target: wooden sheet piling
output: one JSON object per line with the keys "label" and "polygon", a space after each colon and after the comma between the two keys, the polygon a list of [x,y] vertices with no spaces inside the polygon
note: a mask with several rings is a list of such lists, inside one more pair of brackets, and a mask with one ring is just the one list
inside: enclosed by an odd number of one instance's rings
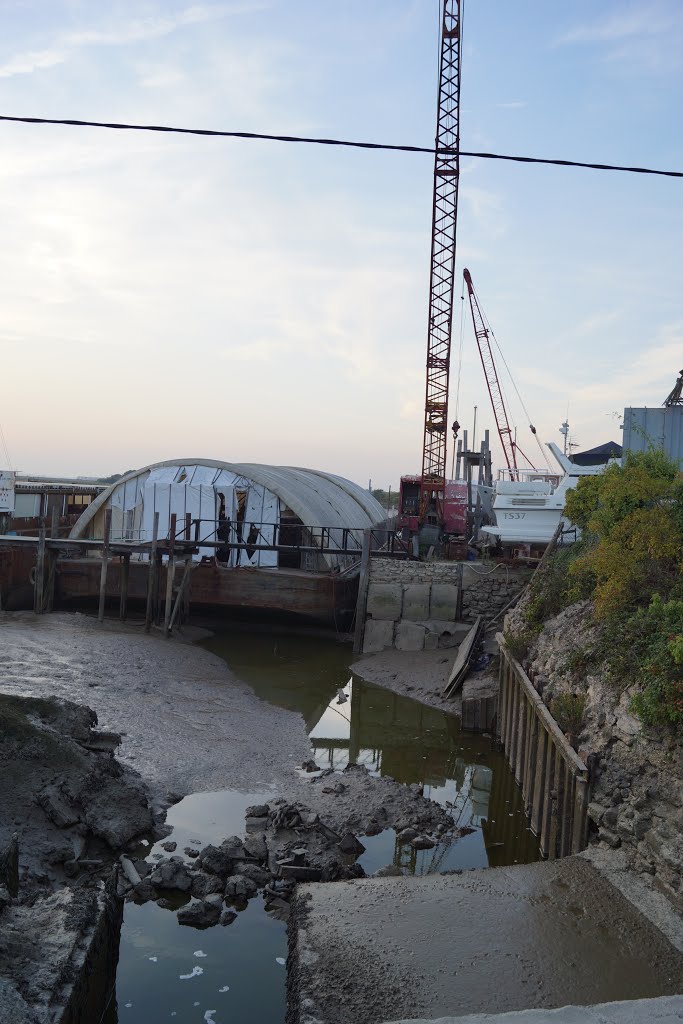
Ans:
{"label": "wooden sheet piling", "polygon": [[111,531],[111,508],[105,510],[104,525],[103,543],[101,555],[101,568],[99,598],[98,621],[101,622],[104,620],[107,575],[109,556],[109,547]]}
{"label": "wooden sheet piling", "polygon": [[538,837],[542,856],[553,859],[582,851],[586,844],[589,776],[588,770],[558,726],[522,666],[511,654],[502,635],[498,633],[497,638],[500,650],[498,738],[520,786],[531,829]]}

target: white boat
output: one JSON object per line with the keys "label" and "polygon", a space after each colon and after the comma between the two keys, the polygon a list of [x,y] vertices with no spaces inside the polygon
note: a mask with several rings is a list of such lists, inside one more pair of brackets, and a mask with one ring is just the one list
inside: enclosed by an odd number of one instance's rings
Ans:
{"label": "white boat", "polygon": [[560,470],[556,473],[534,469],[518,470],[513,479],[509,470],[503,471],[495,486],[493,505],[495,524],[482,526],[480,531],[503,545],[522,544],[541,545],[550,542],[560,522],[575,540],[577,529],[563,515],[567,492],[575,486],[581,477],[602,472],[605,465],[591,466],[582,466],[572,463],[560,450],[556,444],[550,441],[547,445],[558,464]]}

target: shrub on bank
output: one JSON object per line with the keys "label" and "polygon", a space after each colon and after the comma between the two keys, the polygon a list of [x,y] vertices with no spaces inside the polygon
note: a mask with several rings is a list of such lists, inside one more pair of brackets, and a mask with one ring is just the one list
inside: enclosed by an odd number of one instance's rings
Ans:
{"label": "shrub on bank", "polygon": [[[567,497],[564,514],[584,531],[581,543],[558,549],[533,578],[522,615],[526,626],[512,641],[528,645],[531,632],[569,605],[586,598],[592,600],[595,623],[600,627],[598,640],[587,650],[581,650],[566,668],[574,672],[597,671],[617,688],[636,687],[630,708],[646,725],[667,725],[683,732],[683,479],[676,464],[660,450],[651,449],[643,453],[627,453],[621,465],[611,465],[600,475],[583,477]],[[572,709],[562,707],[557,714],[568,715]]]}

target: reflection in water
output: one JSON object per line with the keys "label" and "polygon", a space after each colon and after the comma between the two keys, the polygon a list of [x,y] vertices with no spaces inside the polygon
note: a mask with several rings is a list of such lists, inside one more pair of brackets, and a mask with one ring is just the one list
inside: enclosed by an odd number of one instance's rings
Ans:
{"label": "reflection in water", "polygon": [[[212,637],[204,646],[225,658],[232,671],[251,685],[262,699],[303,715],[318,765],[342,770],[351,760],[402,783],[424,785],[424,794],[449,808],[458,826],[472,828],[470,835],[417,852],[408,844],[399,844],[393,828],[362,840],[367,850],[359,860],[368,874],[391,864],[408,875],[531,861],[537,858],[537,845],[526,826],[520,794],[504,759],[485,736],[461,733],[459,719],[350,676],[351,650],[346,646],[318,638],[262,633],[224,631]],[[102,1024],[156,1024],[161,1021],[249,1024],[276,1024],[285,1017],[285,987],[286,925],[267,916],[261,898],[255,898],[230,926],[199,931],[178,925],[175,914],[152,903],[140,907],[127,903],[121,938],[116,993]],[[244,808],[271,795],[227,792],[194,794],[171,809],[168,818],[180,855],[186,845],[204,845],[244,831]],[[336,691],[342,688],[348,699],[340,702]],[[149,854],[162,852],[158,843]]]}
{"label": "reflection in water", "polygon": [[[441,859],[431,857],[432,852],[398,847],[378,868],[392,861],[408,873],[423,873],[428,863],[435,863],[431,870],[492,866],[537,860],[537,843],[527,826],[520,793],[504,757],[487,736],[461,732],[458,718],[357,678],[349,679],[353,654],[348,646],[325,640],[282,634],[250,634],[223,630],[204,645],[224,658],[232,670],[254,688],[261,698],[282,707],[302,713],[318,765],[341,771],[350,761],[365,765],[369,770],[406,784],[417,783],[424,786],[424,794],[450,809],[457,826],[473,828],[475,833],[456,842]],[[363,841],[380,846],[389,839],[386,835]],[[340,704],[336,693],[342,688],[349,699]]]}

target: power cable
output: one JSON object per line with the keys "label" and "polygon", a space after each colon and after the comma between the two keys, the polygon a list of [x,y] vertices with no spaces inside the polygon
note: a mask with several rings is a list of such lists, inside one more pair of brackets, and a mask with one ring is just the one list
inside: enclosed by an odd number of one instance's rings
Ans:
{"label": "power cable", "polygon": [[[215,137],[219,137],[335,146],[370,150],[433,154],[437,152],[446,155],[453,153],[454,149],[397,144],[378,143],[336,139],[190,128],[70,119],[64,119],[0,115],[0,121],[41,125],[57,125],[77,127],[90,127],[120,130],[155,132]],[[560,159],[534,157],[476,151],[460,150],[460,156],[482,159],[497,160],[533,164],[573,167],[598,170],[683,178],[683,172],[642,167]]]}

